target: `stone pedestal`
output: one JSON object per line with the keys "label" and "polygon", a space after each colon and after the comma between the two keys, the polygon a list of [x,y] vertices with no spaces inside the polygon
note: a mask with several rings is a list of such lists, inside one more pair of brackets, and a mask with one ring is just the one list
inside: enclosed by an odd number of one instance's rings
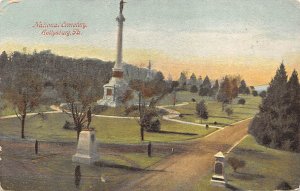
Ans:
{"label": "stone pedestal", "polygon": [[218,152],[215,156],[214,173],[214,174],[211,179],[211,182],[215,184],[216,185],[225,185],[227,182],[225,176],[225,157],[222,152]]}
{"label": "stone pedestal", "polygon": [[74,162],[76,162],[86,164],[92,164],[97,161],[99,160],[99,156],[97,152],[97,147],[95,131],[91,130],[82,130],[80,134],[77,147],[77,151],[75,155],[73,155],[72,160]]}

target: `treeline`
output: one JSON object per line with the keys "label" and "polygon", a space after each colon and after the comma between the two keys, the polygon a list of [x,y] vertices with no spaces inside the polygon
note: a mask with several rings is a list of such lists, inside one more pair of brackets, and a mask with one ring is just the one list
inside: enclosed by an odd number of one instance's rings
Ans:
{"label": "treeline", "polygon": [[206,76],[203,81],[201,76],[200,75],[197,79],[195,74],[194,73],[188,78],[186,73],[182,72],[178,80],[178,90],[184,90],[189,91],[193,93],[198,93],[200,97],[201,96],[207,96],[216,98],[218,101],[222,102],[229,103],[240,94],[250,94],[251,90],[247,85],[245,80],[242,80],[240,76],[233,76],[227,75],[221,80],[212,80],[207,76]]}
{"label": "treeline", "polygon": [[[108,62],[97,59],[82,58],[78,59],[55,55],[49,50],[44,50],[46,51],[36,52],[36,51],[31,54],[22,53],[16,51],[9,55],[4,51],[0,56],[0,74],[2,90],[3,91],[4,86],[10,86],[15,77],[25,71],[29,71],[41,77],[43,87],[45,91],[48,91],[44,88],[52,88],[56,91],[55,85],[66,76],[87,76],[93,83],[93,88],[99,98],[103,96],[103,85],[107,83],[111,77],[112,73],[113,62]],[[146,78],[147,72],[147,68],[140,68],[127,64],[124,67],[124,79],[128,81],[128,82],[134,79],[142,79]]]}
{"label": "treeline", "polygon": [[292,151],[300,152],[300,88],[297,71],[296,73],[295,69],[289,79],[286,72],[284,64],[281,64],[270,84],[265,97],[262,102],[259,113],[255,117],[252,123],[249,128],[249,132],[254,136],[257,142],[268,147]]}

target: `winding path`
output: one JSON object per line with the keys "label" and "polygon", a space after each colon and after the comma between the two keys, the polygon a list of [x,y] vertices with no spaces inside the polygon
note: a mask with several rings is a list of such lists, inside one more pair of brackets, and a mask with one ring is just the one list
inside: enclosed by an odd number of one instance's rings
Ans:
{"label": "winding path", "polygon": [[223,129],[217,131],[209,136],[193,141],[186,151],[177,155],[174,155],[164,160],[157,165],[151,168],[149,173],[145,174],[141,174],[141,178],[127,182],[118,189],[121,191],[143,191],[162,190],[167,191],[198,190],[195,187],[202,177],[208,175],[212,169],[214,160],[214,156],[217,152],[221,151],[225,153],[231,150],[243,137],[247,135],[247,128],[251,120],[252,119],[248,119],[231,126],[229,126]]}

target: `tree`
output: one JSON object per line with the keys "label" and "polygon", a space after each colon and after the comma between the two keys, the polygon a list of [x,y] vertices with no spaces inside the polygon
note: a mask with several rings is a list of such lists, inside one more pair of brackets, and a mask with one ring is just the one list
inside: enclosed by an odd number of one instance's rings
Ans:
{"label": "tree", "polygon": [[263,91],[259,93],[259,95],[261,98],[265,98],[267,94],[267,93],[264,89]]}
{"label": "tree", "polygon": [[245,167],[246,164],[245,161],[240,160],[234,157],[229,157],[227,161],[230,166],[231,166],[235,173],[237,170],[237,169]]}
{"label": "tree", "polygon": [[206,76],[202,84],[201,86],[200,84],[199,95],[202,96],[208,96],[210,95],[211,87],[212,86],[210,80],[208,76]]}
{"label": "tree", "polygon": [[5,66],[8,62],[8,56],[6,52],[4,50],[0,56],[0,65],[1,67],[5,67]]}
{"label": "tree", "polygon": [[149,132],[159,132],[160,130],[160,123],[157,112],[156,112],[154,108],[149,108],[144,111],[145,112],[140,120],[140,126],[144,129]]}
{"label": "tree", "polygon": [[179,84],[179,88],[184,90],[186,86],[187,76],[186,78],[186,73],[185,72],[181,72],[179,80],[178,79]]}
{"label": "tree", "polygon": [[197,79],[195,74],[193,72],[192,75],[191,74],[189,82],[191,86],[196,86],[197,84]]}
{"label": "tree", "polygon": [[225,105],[226,104],[231,102],[232,101],[231,86],[230,80],[226,75],[225,77],[222,83],[221,83],[219,91],[217,95],[217,100],[220,102],[222,102],[222,111],[224,111]]}
{"label": "tree", "polygon": [[208,115],[207,106],[206,108],[205,102],[206,101],[202,100],[196,105],[196,112],[197,116],[201,119],[201,124],[202,122],[202,120],[205,119],[205,120],[208,119],[209,116]]}
{"label": "tree", "polygon": [[[154,78],[154,80],[145,82],[140,80],[131,81],[130,83],[130,87],[134,90],[138,92],[139,98],[138,111],[140,120],[139,120],[141,140],[143,141],[144,139],[144,130],[150,131],[154,130],[155,131],[159,129],[160,127],[160,123],[158,119],[155,114],[156,110],[155,107],[158,102],[168,93],[171,91],[168,87],[167,83],[165,82],[163,78]],[[152,99],[147,107],[146,103],[145,98]],[[174,86],[178,85],[174,82]],[[175,88],[176,87],[171,87],[171,89]]]}
{"label": "tree", "polygon": [[225,111],[229,118],[233,113],[233,109],[229,107],[228,106],[225,110]]}
{"label": "tree", "polygon": [[5,88],[4,95],[5,99],[7,100],[13,105],[16,116],[17,116],[21,123],[21,138],[25,138],[25,123],[27,115],[28,112],[32,112],[39,104],[42,92],[42,81],[39,75],[34,73],[30,70],[21,70],[17,72],[17,74],[12,82],[11,86]]}
{"label": "tree", "polygon": [[96,92],[92,87],[92,80],[88,76],[74,75],[68,74],[58,85],[62,98],[65,101],[67,109],[63,110],[67,113],[72,117],[77,133],[77,141],[79,138],[80,133],[88,121],[88,126],[91,119],[88,118],[88,113],[92,111],[90,111],[91,104],[97,100]]}
{"label": "tree", "polygon": [[260,107],[260,110],[249,127],[249,131],[255,138],[257,142],[264,145],[272,148],[276,148],[293,151],[300,151],[299,146],[299,126],[300,122],[299,111],[299,89],[300,87],[298,77],[296,72],[294,71],[288,82],[284,64],[282,63],[278,69],[275,76],[270,83],[267,93],[266,97],[264,98]]}
{"label": "tree", "polygon": [[216,79],[215,83],[212,88],[210,94],[210,96],[216,96],[220,87],[218,79],[217,81]]}
{"label": "tree", "polygon": [[245,80],[242,80],[239,87],[239,93],[242,94],[250,94],[250,89],[251,88],[247,87]]}

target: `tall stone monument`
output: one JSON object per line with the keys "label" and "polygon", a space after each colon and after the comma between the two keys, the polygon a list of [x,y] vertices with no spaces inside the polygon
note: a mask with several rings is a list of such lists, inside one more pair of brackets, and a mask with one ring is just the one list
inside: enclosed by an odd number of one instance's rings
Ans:
{"label": "tall stone monument", "polygon": [[122,105],[122,97],[125,93],[128,88],[128,83],[124,80],[123,75],[123,63],[122,59],[123,37],[123,23],[125,22],[125,18],[123,15],[123,10],[125,2],[122,0],[120,2],[120,9],[119,16],[115,19],[118,23],[118,27],[117,46],[117,54],[115,64],[112,70],[112,77],[109,82],[109,83],[104,85],[104,95],[102,99],[98,101],[98,105],[102,105],[112,107],[117,107],[121,105]]}

